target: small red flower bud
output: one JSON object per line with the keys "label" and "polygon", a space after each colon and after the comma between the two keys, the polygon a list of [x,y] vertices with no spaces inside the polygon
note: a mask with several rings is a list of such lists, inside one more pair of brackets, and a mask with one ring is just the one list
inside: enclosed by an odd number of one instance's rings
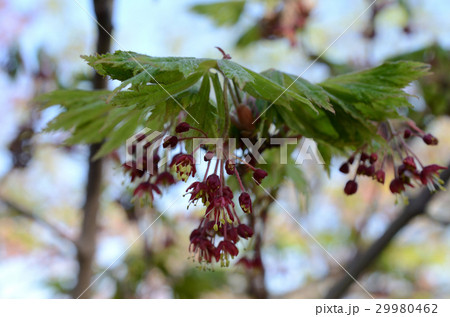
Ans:
{"label": "small red flower bud", "polygon": [[371,164],[375,163],[377,161],[378,157],[376,153],[372,153],[370,156],[369,160]]}
{"label": "small red flower bud", "polygon": [[367,153],[363,152],[362,151],[360,158],[360,160],[364,162],[365,161],[368,159],[369,159],[369,155]]}
{"label": "small red flower bud", "polygon": [[225,163],[225,170],[228,175],[234,175],[235,171],[235,163],[231,160],[227,160]]}
{"label": "small red flower bud", "polygon": [[242,209],[245,213],[252,213],[252,202],[249,194],[245,192],[243,192],[239,197],[239,203]]}
{"label": "small red flower bud", "polygon": [[404,166],[405,164],[406,169],[413,171],[417,170],[416,169],[416,165],[413,157],[409,156],[403,160]]}
{"label": "small red flower bud", "polygon": [[349,172],[349,165],[346,161],[346,163],[343,163],[339,169],[339,171],[343,173],[344,174],[348,174]]}
{"label": "small red flower bud", "polygon": [[375,168],[374,165],[370,165],[369,167],[366,167],[365,171],[365,175],[369,176],[369,177],[373,176],[375,172]]}
{"label": "small red flower bud", "polygon": [[385,172],[382,170],[378,170],[375,174],[376,179],[379,183],[384,184],[385,180]]}
{"label": "small red flower bud", "polygon": [[262,182],[261,181],[269,174],[267,172],[261,169],[254,170],[253,177],[258,185]]}
{"label": "small red flower bud", "polygon": [[427,134],[423,136],[423,141],[428,145],[437,145],[438,143],[438,139],[436,138],[431,134]]}
{"label": "small red flower bud", "polygon": [[163,148],[165,148],[169,147],[173,148],[177,145],[178,141],[178,138],[175,136],[171,136],[167,138],[166,139],[163,144]]}
{"label": "small red flower bud", "polygon": [[245,239],[247,239],[253,236],[253,230],[248,226],[244,224],[240,224],[237,228],[237,232],[239,236]]}
{"label": "small red flower bud", "polygon": [[354,163],[354,156],[352,155],[347,161],[350,165]]}
{"label": "small red flower bud", "polygon": [[395,194],[399,194],[403,191],[405,190],[404,184],[403,184],[402,180],[398,178],[394,178],[391,182],[389,186],[391,192]]}
{"label": "small red flower bud", "polygon": [[345,194],[350,195],[351,195],[357,192],[358,184],[353,180],[349,180],[346,184],[344,190]]}
{"label": "small red flower bud", "polygon": [[181,133],[189,131],[191,127],[187,122],[182,122],[176,126],[175,131],[177,133]]}
{"label": "small red flower bud", "polygon": [[241,125],[244,130],[251,131],[255,130],[255,127],[253,123],[254,120],[251,109],[246,105],[239,105],[236,109],[237,114],[239,121]]}
{"label": "small red flower bud", "polygon": [[403,136],[406,140],[407,139],[412,135],[412,133],[410,129],[405,129],[404,132]]}
{"label": "small red flower bud", "polygon": [[366,173],[366,167],[363,165],[359,165],[357,169],[357,174],[360,175],[365,175]]}
{"label": "small red flower bud", "polygon": [[218,189],[220,186],[220,179],[217,174],[213,174],[209,175],[206,181],[206,183],[210,190],[214,191]]}

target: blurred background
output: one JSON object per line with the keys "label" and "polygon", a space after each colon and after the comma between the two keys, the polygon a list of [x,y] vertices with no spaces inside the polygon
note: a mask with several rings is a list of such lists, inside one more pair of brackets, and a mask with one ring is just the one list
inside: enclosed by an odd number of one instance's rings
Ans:
{"label": "blurred background", "polygon": [[[200,210],[186,210],[186,200],[181,200],[167,211],[138,239],[139,235],[168,207],[172,197],[183,193],[184,185],[176,186],[151,208],[132,204],[129,185],[113,158],[104,159],[100,174],[99,211],[94,223],[98,241],[91,241],[92,261],[84,263],[77,244],[84,229],[89,162],[89,148],[85,146],[64,146],[65,133],[43,133],[46,123],[60,112],[57,106],[40,113],[33,98],[42,93],[59,88],[91,89],[93,73],[79,56],[95,53],[98,47],[98,28],[93,18],[98,16],[92,0],[0,0],[0,298],[68,298],[79,295],[73,289],[81,287],[79,267],[87,265],[88,281],[96,281],[85,295],[95,298],[315,298],[325,296],[346,274],[276,203],[269,206],[264,234],[260,242],[263,269],[249,273],[243,264],[206,271],[199,270],[188,253],[189,233],[196,225]],[[386,60],[411,59],[430,63],[433,74],[407,88],[417,98],[410,98],[415,110],[409,114],[419,126],[439,138],[439,146],[430,149],[420,139],[412,141],[410,145],[426,164],[448,165],[450,160],[450,2],[446,0],[379,0],[371,6],[372,0],[252,0],[221,3],[205,0],[106,0],[97,2],[97,7],[111,12],[112,34],[116,41],[111,41],[110,50],[128,50],[155,56],[186,56],[222,58],[214,46],[220,46],[237,62],[257,71],[274,68],[300,75],[314,83],[330,76],[377,65]],[[344,158],[333,160],[329,177],[320,166],[310,166],[304,171],[309,184],[301,190],[291,182],[284,182],[278,198],[281,203],[339,263],[345,264],[376,242],[407,207],[390,194],[388,186],[362,180],[358,194],[348,197],[342,193],[347,178],[337,171]],[[450,194],[440,191],[425,202],[424,213],[401,226],[389,245],[364,267],[359,281],[373,296],[385,298],[450,298]],[[336,297],[364,298],[368,295],[357,285],[352,285],[347,292],[335,293]],[[107,84],[112,88],[118,83],[112,81]]]}

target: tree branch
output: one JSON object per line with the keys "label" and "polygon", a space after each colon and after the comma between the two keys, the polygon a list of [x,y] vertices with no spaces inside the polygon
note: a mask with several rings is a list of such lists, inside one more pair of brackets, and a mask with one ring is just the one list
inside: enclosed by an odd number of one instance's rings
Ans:
{"label": "tree branch", "polygon": [[[88,178],[86,188],[86,194],[85,203],[83,209],[83,221],[80,235],[78,239],[78,244],[77,257],[79,264],[79,268],[77,284],[72,292],[73,297],[78,298],[89,298],[89,293],[88,289],[90,285],[92,274],[92,266],[96,250],[97,222],[101,190],[103,161],[100,159],[93,161],[94,154],[101,148],[101,144],[94,144],[90,146]],[[98,23],[98,34],[96,51],[100,54],[107,53],[110,49],[111,37],[100,27],[103,26],[106,31],[111,34],[112,30],[112,12],[113,0],[93,0],[95,13]],[[107,79],[95,73],[93,80],[93,89],[103,89],[107,88]]]}
{"label": "tree branch", "polygon": [[22,216],[31,220],[52,232],[54,234],[69,242],[73,243],[75,245],[77,244],[75,240],[58,227],[47,220],[36,214],[21,207],[13,202],[6,199],[7,198],[0,197],[0,201],[9,208],[21,216]]}
{"label": "tree branch", "polygon": [[[434,195],[435,194],[431,192],[426,188],[424,188],[417,197],[411,200],[409,204],[405,207],[398,217],[392,222],[381,237],[377,240],[364,252],[360,252],[351,260],[347,266],[347,270],[355,279],[376,260],[400,230],[404,227],[414,218],[425,213],[426,207]],[[348,274],[345,274],[329,291],[324,298],[331,299],[342,297],[354,281]],[[450,175],[450,163],[447,169],[441,174],[441,178],[447,185]]]}

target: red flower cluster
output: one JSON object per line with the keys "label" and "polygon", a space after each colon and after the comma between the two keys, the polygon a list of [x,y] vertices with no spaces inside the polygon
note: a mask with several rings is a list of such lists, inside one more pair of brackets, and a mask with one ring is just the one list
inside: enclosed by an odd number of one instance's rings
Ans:
{"label": "red flower cluster", "polygon": [[[368,154],[364,152],[361,152],[357,161],[358,162],[356,172],[353,180],[349,180],[346,184],[344,191],[347,195],[351,195],[357,192],[358,186],[356,179],[357,176],[366,176],[371,177],[376,180],[380,183],[384,184],[385,178],[385,173],[383,169],[383,162],[380,167],[377,170],[377,166],[378,156],[376,153]],[[356,151],[347,161],[342,164],[339,170],[344,174],[348,174],[350,171],[350,167],[355,161],[358,153]]]}
{"label": "red flower cluster", "polygon": [[[238,199],[240,207],[244,213],[252,213],[252,201],[250,195],[245,191],[235,161],[230,158],[216,158],[214,172],[209,174],[215,154],[210,151],[205,154],[204,159],[207,164],[207,169],[202,181],[195,181],[186,189],[186,195],[190,195],[188,208],[191,204],[197,205],[200,201],[206,208],[205,213],[200,222],[199,227],[190,234],[190,251],[194,253],[199,263],[210,263],[214,260],[224,266],[228,266],[231,259],[238,255],[239,250],[236,245],[240,239],[247,239],[253,236],[253,229],[242,223],[235,208],[233,191],[225,183],[225,174],[236,177],[242,191]],[[145,196],[153,200],[155,193],[162,195],[159,186],[175,184],[175,178],[165,165],[164,170],[160,171],[157,165],[160,159],[157,153],[158,149],[151,153],[152,160],[151,165],[147,161],[147,153],[143,153],[142,157],[137,157],[135,147],[131,147],[128,152],[133,155],[133,161],[124,164],[125,171],[130,174],[131,181],[142,180],[134,191],[134,196],[141,198]],[[169,166],[179,179],[185,182],[191,177],[197,176],[197,171],[193,154],[197,149],[191,154],[178,153],[174,156]],[[181,140],[193,139],[190,137],[168,136],[165,140],[162,147],[168,151],[174,149]],[[195,130],[207,136],[202,130],[192,127],[186,121],[176,125],[175,132],[181,134],[190,130]],[[253,178],[258,184],[267,176],[267,172],[256,168],[244,162],[253,172]],[[144,149],[151,149],[152,142],[144,145]],[[145,140],[145,135],[137,137],[138,142]],[[145,178],[147,170],[149,177]]]}
{"label": "red flower cluster", "polygon": [[414,135],[421,137],[427,145],[434,145],[438,144],[438,140],[430,134],[426,134],[412,123],[408,123],[410,128],[405,129],[401,135],[392,133],[392,137],[388,141],[395,140],[394,146],[395,153],[401,158],[401,164],[396,166],[393,157],[384,153],[380,164],[377,153],[368,154],[363,151],[357,151],[345,162],[340,167],[339,171],[347,175],[350,171],[350,167],[356,160],[358,163],[354,177],[346,183],[344,191],[347,195],[351,195],[357,192],[358,186],[356,179],[357,176],[369,176],[383,185],[385,181],[385,175],[384,166],[387,159],[391,160],[393,164],[395,177],[391,181],[389,186],[390,190],[393,194],[400,194],[405,191],[406,186],[414,187],[414,185],[422,185],[426,186],[432,191],[442,187],[441,185],[442,181],[438,177],[439,171],[447,168],[434,164],[425,167],[414,154],[404,140],[409,138]]}
{"label": "red flower cluster", "polygon": [[[253,229],[242,223],[236,210],[233,200],[234,196],[232,191],[225,183],[225,170],[228,175],[234,175],[238,179],[242,192],[239,197],[239,205],[244,213],[252,213],[252,203],[250,195],[244,189],[239,174],[234,163],[230,159],[224,160],[217,159],[214,173],[208,175],[212,161],[211,151],[205,154],[205,161],[208,162],[207,171],[204,176],[203,181],[196,181],[189,186],[186,191],[189,196],[189,204],[193,203],[195,205],[200,201],[206,207],[205,214],[200,222],[199,227],[191,233],[190,242],[190,251],[194,253],[199,263],[211,263],[213,259],[217,262],[220,262],[222,266],[228,266],[231,259],[238,255],[239,251],[236,245],[240,239],[247,239],[253,236]],[[263,171],[254,169],[254,174],[258,171]]]}

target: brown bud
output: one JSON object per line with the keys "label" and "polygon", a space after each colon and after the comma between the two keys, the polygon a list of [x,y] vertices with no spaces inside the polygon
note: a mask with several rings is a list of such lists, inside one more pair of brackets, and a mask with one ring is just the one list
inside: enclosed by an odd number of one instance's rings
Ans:
{"label": "brown bud", "polygon": [[253,116],[251,109],[246,105],[240,104],[237,108],[237,115],[240,123],[243,129],[250,131],[254,131],[255,127],[253,124],[254,119]]}

